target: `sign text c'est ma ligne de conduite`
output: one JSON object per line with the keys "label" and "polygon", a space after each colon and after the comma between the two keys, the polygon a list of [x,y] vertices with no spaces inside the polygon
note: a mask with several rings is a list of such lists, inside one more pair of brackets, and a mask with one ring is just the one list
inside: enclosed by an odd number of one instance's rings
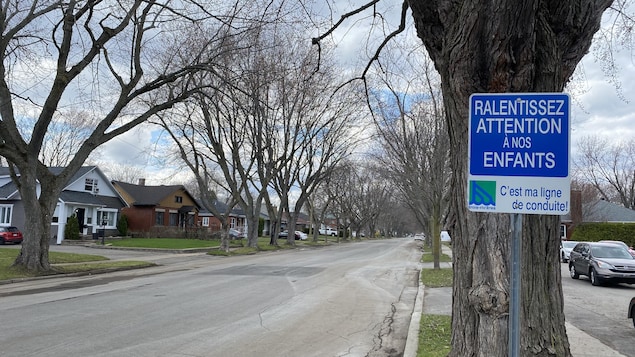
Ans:
{"label": "sign text c'est ma ligne de conduite", "polygon": [[570,185],[569,164],[570,142],[570,104],[569,95],[562,93],[514,93],[490,94],[473,94],[470,99],[468,177],[467,201],[469,210],[479,212],[538,214],[563,215],[570,211]]}

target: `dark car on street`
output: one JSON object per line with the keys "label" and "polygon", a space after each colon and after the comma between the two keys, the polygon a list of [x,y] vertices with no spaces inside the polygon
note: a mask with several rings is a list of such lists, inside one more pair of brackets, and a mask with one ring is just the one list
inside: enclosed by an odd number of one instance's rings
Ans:
{"label": "dark car on street", "polygon": [[580,275],[588,276],[592,284],[596,286],[606,283],[626,283],[631,284],[635,283],[635,258],[622,246],[611,243],[589,242],[579,242],[573,249],[570,254],[569,266],[570,276],[574,279],[578,279]]}
{"label": "dark car on street", "polygon": [[22,243],[23,237],[22,233],[20,231],[17,227],[10,226],[8,227],[0,227],[0,244],[11,243],[19,244]]}

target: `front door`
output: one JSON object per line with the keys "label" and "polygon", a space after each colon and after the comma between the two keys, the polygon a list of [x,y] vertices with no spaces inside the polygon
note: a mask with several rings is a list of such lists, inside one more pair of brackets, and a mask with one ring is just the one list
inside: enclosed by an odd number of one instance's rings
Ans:
{"label": "front door", "polygon": [[79,229],[80,235],[84,235],[86,234],[85,229],[86,228],[85,221],[85,208],[77,208],[76,210],[77,214],[77,218],[79,225]]}

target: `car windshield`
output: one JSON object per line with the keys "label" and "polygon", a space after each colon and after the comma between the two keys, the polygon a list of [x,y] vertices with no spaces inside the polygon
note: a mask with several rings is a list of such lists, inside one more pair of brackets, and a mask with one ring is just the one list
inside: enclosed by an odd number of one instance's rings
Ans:
{"label": "car windshield", "polygon": [[575,245],[579,242],[569,241],[564,241],[566,242],[562,242],[562,243],[563,248],[571,248],[571,249],[575,247]]}
{"label": "car windshield", "polygon": [[607,258],[628,259],[634,259],[627,250],[619,246],[597,246],[592,248],[592,253],[594,257],[601,258]]}

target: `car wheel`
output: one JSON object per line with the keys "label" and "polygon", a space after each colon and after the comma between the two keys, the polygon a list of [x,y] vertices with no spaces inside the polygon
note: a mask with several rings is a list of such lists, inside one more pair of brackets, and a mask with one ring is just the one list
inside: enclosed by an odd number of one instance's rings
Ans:
{"label": "car wheel", "polygon": [[562,263],[566,263],[567,262],[564,255],[565,254],[561,254],[561,261]]}
{"label": "car wheel", "polygon": [[569,269],[571,278],[574,279],[579,279],[579,274],[577,273],[573,264],[570,264]]}
{"label": "car wheel", "polygon": [[4,245],[5,243],[5,242],[4,238],[1,238],[0,236],[0,245]]}
{"label": "car wheel", "polygon": [[634,306],[631,310],[630,317],[631,315],[632,319],[634,327],[635,327],[635,308]]}
{"label": "car wheel", "polygon": [[589,275],[592,285],[596,286],[600,286],[601,285],[601,281],[597,276],[595,271],[594,268],[591,268]]}

